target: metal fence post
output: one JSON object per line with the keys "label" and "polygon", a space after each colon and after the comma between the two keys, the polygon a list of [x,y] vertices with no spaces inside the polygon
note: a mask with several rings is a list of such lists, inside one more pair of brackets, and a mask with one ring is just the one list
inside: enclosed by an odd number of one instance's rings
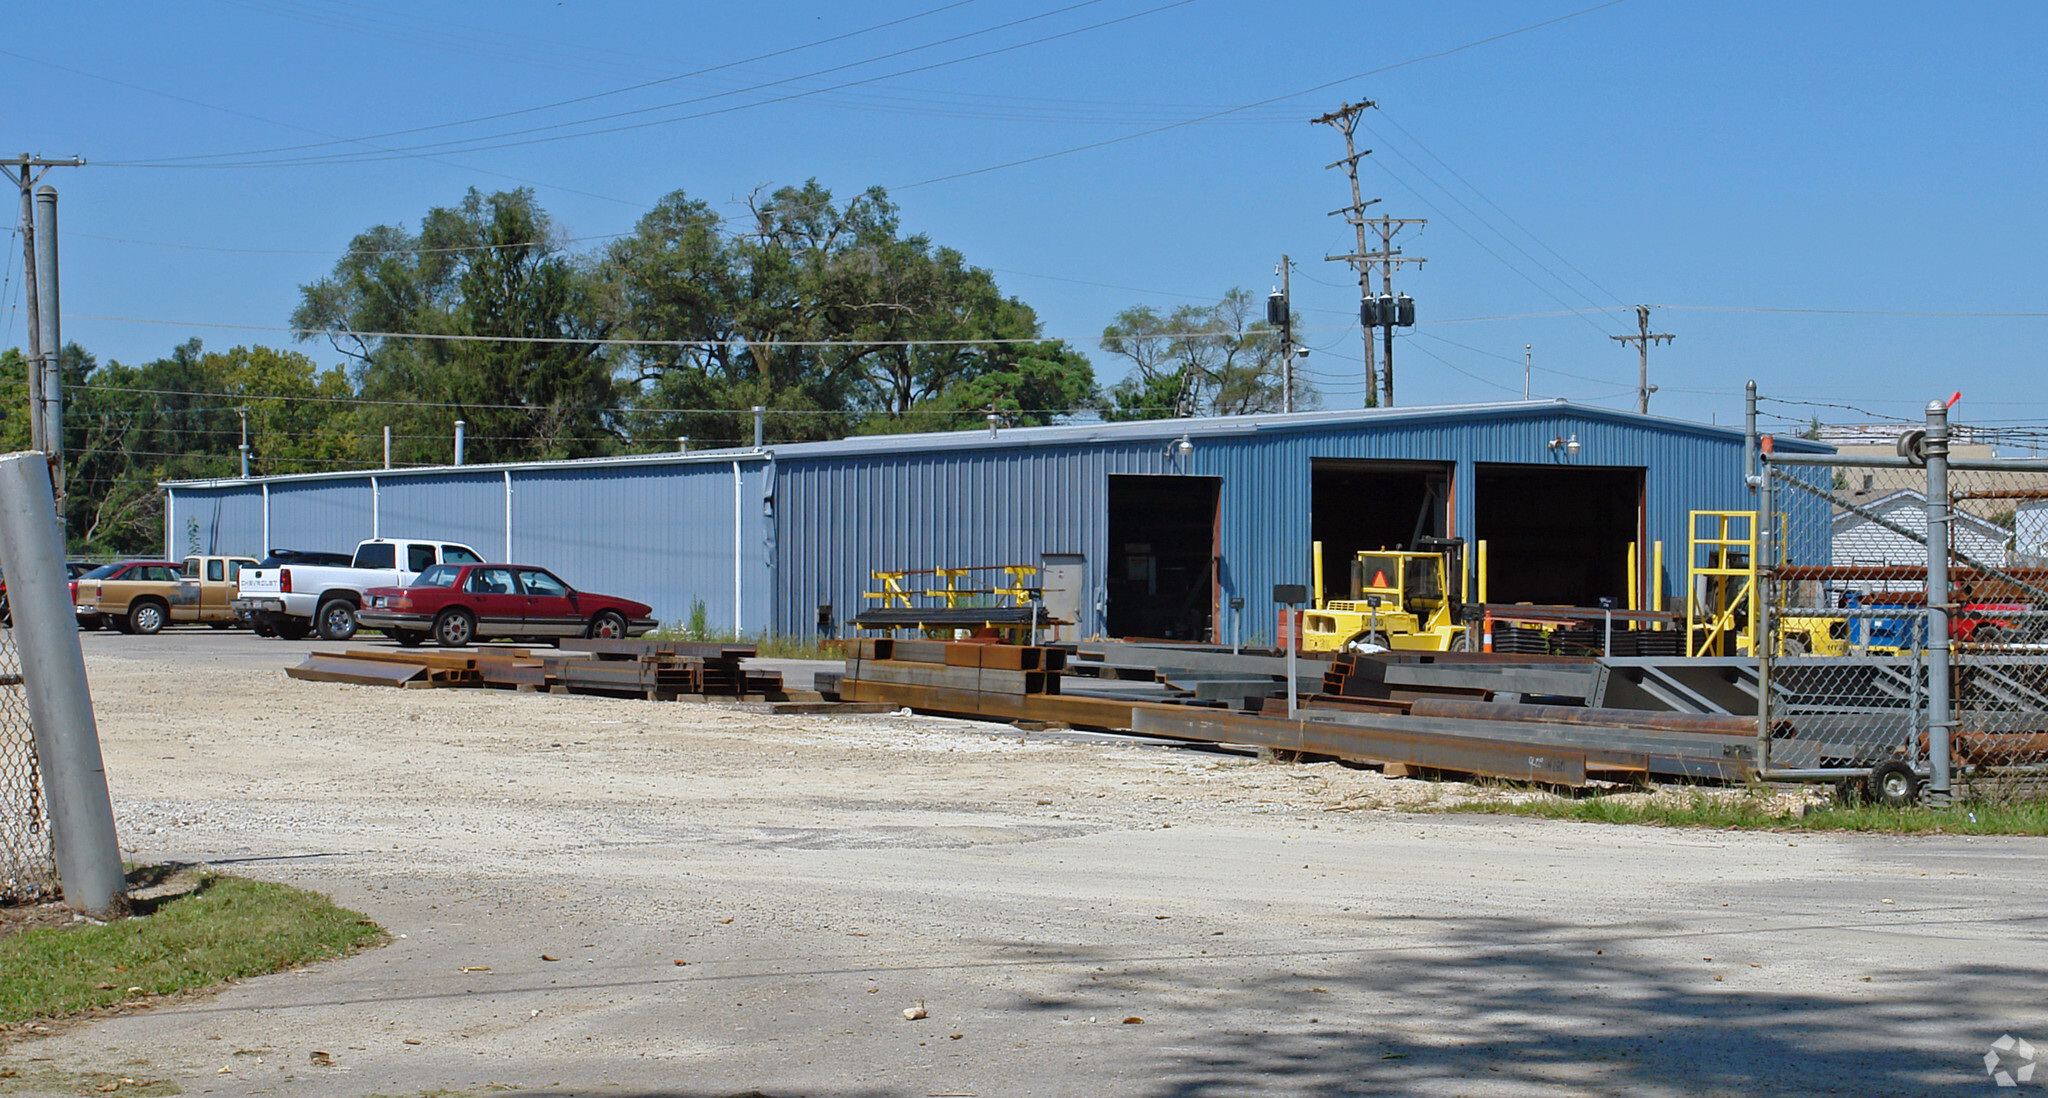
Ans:
{"label": "metal fence post", "polygon": [[1951,658],[1949,574],[1950,508],[1948,481],[1949,430],[1946,404],[1936,399],[1927,404],[1924,449],[1926,475],[1928,652],[1929,780],[1922,800],[1931,807],[1948,805],[1951,795],[1950,746],[1956,721],[1951,702]]}
{"label": "metal fence post", "polygon": [[1751,562],[1752,572],[1762,589],[1757,594],[1758,620],[1753,623],[1754,649],[1751,654],[1757,663],[1758,685],[1758,722],[1754,764],[1756,773],[1761,776],[1770,769],[1770,732],[1772,725],[1772,664],[1774,655],[1772,614],[1775,595],[1774,572],[1774,507],[1773,474],[1768,454],[1761,455],[1757,474],[1750,479],[1758,497],[1757,527],[1753,531],[1759,560]]}
{"label": "metal fence post", "polygon": [[125,884],[113,815],[64,564],[63,545],[59,539],[48,459],[39,452],[0,455],[0,566],[10,580],[9,594],[26,698],[47,796],[55,858],[66,906],[93,913],[110,911],[122,902]]}

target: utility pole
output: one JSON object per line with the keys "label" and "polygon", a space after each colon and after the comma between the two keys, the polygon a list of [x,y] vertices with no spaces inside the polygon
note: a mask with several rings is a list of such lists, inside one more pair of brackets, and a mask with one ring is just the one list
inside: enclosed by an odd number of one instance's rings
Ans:
{"label": "utility pole", "polygon": [[[1340,166],[1346,167],[1353,201],[1351,205],[1331,212],[1329,216],[1344,215],[1357,234],[1354,256],[1325,256],[1326,261],[1349,261],[1358,273],[1362,307],[1372,295],[1369,268],[1356,259],[1367,252],[1365,209],[1381,200],[1363,201],[1358,174],[1358,162],[1372,150],[1358,151],[1355,146],[1354,133],[1358,116],[1364,110],[1377,106],[1372,101],[1363,100],[1310,120],[1314,124],[1328,124],[1339,130],[1345,139],[1346,158],[1326,166],[1326,170]],[[1379,388],[1371,328],[1364,328],[1362,332],[1365,385],[1364,407],[1376,407]]]}
{"label": "utility pole", "polygon": [[1668,333],[1650,333],[1648,323],[1651,306],[1639,304],[1636,308],[1639,324],[1639,333],[1632,335],[1615,335],[1609,337],[1621,343],[1634,343],[1638,345],[1640,357],[1637,413],[1647,415],[1649,395],[1657,389],[1647,382],[1647,348],[1653,343],[1669,342],[1675,339],[1675,335]]}
{"label": "utility pole", "polygon": [[[1381,276],[1380,302],[1392,303],[1392,272],[1403,264],[1427,262],[1424,258],[1403,256],[1393,245],[1393,239],[1405,226],[1426,224],[1426,219],[1365,218],[1365,209],[1381,200],[1363,201],[1357,174],[1357,162],[1372,151],[1358,152],[1353,136],[1361,112],[1377,107],[1371,100],[1361,100],[1311,120],[1312,124],[1326,124],[1335,127],[1345,136],[1347,157],[1326,167],[1346,166],[1351,181],[1353,205],[1332,212],[1332,216],[1343,214],[1356,231],[1356,251],[1349,255],[1325,257],[1329,261],[1349,261],[1360,274],[1362,323],[1372,316],[1374,308],[1371,281],[1372,266],[1378,264]],[[1366,406],[1393,405],[1392,347],[1394,322],[1385,324],[1383,366],[1375,371],[1372,344],[1372,323],[1363,323],[1367,382]],[[1369,251],[1368,230],[1376,230],[1380,238],[1378,251]],[[1407,320],[1401,326],[1412,325],[1413,301],[1402,306]]]}
{"label": "utility pole", "polygon": [[1268,297],[1267,323],[1279,329],[1283,379],[1282,413],[1291,413],[1294,384],[1293,371],[1294,349],[1291,315],[1290,258],[1284,253],[1276,271],[1281,280],[1280,289]]}
{"label": "utility pole", "polygon": [[[39,287],[36,229],[36,184],[52,166],[85,166],[84,158],[48,159],[24,153],[13,159],[0,161],[0,174],[18,186],[21,198],[21,229],[23,241],[25,327],[27,332],[31,447],[48,455],[60,527],[63,520],[65,492],[62,449],[61,342],[56,317],[55,191],[46,187],[44,222],[50,238],[42,248],[49,284]],[[44,322],[44,298],[48,299],[49,324]]]}
{"label": "utility pole", "polygon": [[[1422,264],[1428,260],[1418,257],[1406,257],[1393,244],[1393,239],[1403,229],[1411,225],[1426,225],[1426,219],[1401,219],[1382,217],[1367,222],[1380,234],[1380,250],[1360,256],[1368,269],[1374,262],[1379,265],[1381,277],[1380,301],[1383,313],[1390,313],[1389,306],[1396,300],[1392,287],[1392,273],[1406,263]],[[1389,319],[1383,322],[1384,342],[1384,361],[1382,371],[1382,403],[1390,408],[1394,403],[1393,344],[1395,320]],[[1404,293],[1398,300],[1402,303],[1399,326],[1413,326],[1413,304]]]}

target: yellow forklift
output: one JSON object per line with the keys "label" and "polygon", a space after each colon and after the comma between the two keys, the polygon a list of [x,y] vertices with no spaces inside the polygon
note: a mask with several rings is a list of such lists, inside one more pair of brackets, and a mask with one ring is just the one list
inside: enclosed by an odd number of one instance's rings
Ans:
{"label": "yellow forklift", "polygon": [[1409,550],[1360,551],[1351,560],[1350,599],[1325,600],[1320,542],[1315,545],[1315,606],[1303,614],[1302,649],[1309,652],[1384,649],[1404,651],[1467,651],[1469,644],[1465,618],[1463,538],[1423,537]]}

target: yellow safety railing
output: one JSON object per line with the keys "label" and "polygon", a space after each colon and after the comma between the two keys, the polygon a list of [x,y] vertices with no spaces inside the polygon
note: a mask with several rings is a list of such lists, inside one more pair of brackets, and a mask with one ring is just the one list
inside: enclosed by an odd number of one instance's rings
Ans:
{"label": "yellow safety railing", "polygon": [[1689,586],[1687,602],[1687,654],[1691,657],[1745,655],[1755,652],[1755,628],[1760,616],[1759,539],[1758,514],[1754,511],[1693,511],[1689,517]]}
{"label": "yellow safety railing", "polygon": [[[1037,565],[1002,565],[954,567],[913,570],[871,570],[871,576],[882,584],[883,591],[862,591],[863,598],[880,599],[884,608],[894,607],[913,608],[915,597],[938,599],[949,609],[978,604],[969,601],[992,596],[998,605],[1025,605],[1031,597],[1032,581],[1040,571]],[[1001,572],[1004,582],[989,581],[991,586],[972,586],[974,573]],[[932,577],[936,582],[923,586],[914,586],[914,577]]]}

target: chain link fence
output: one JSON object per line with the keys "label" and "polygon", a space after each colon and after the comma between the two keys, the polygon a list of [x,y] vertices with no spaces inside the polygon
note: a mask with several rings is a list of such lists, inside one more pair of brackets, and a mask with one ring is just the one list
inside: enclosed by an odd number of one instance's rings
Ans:
{"label": "chain link fence", "polygon": [[59,890],[52,834],[48,814],[13,628],[0,628],[0,904],[38,901],[56,896]]}
{"label": "chain link fence", "polygon": [[[1909,438],[1901,458],[1765,459],[1760,496],[1771,518],[1767,567],[1760,569],[1765,626],[1757,643],[1771,770],[1811,778],[1833,777],[1888,803],[1908,801],[1924,782],[1946,778],[1954,795],[1993,800],[2040,796],[2048,773],[2048,465],[2038,461],[1926,460]],[[1947,567],[1931,570],[1930,530]]]}

